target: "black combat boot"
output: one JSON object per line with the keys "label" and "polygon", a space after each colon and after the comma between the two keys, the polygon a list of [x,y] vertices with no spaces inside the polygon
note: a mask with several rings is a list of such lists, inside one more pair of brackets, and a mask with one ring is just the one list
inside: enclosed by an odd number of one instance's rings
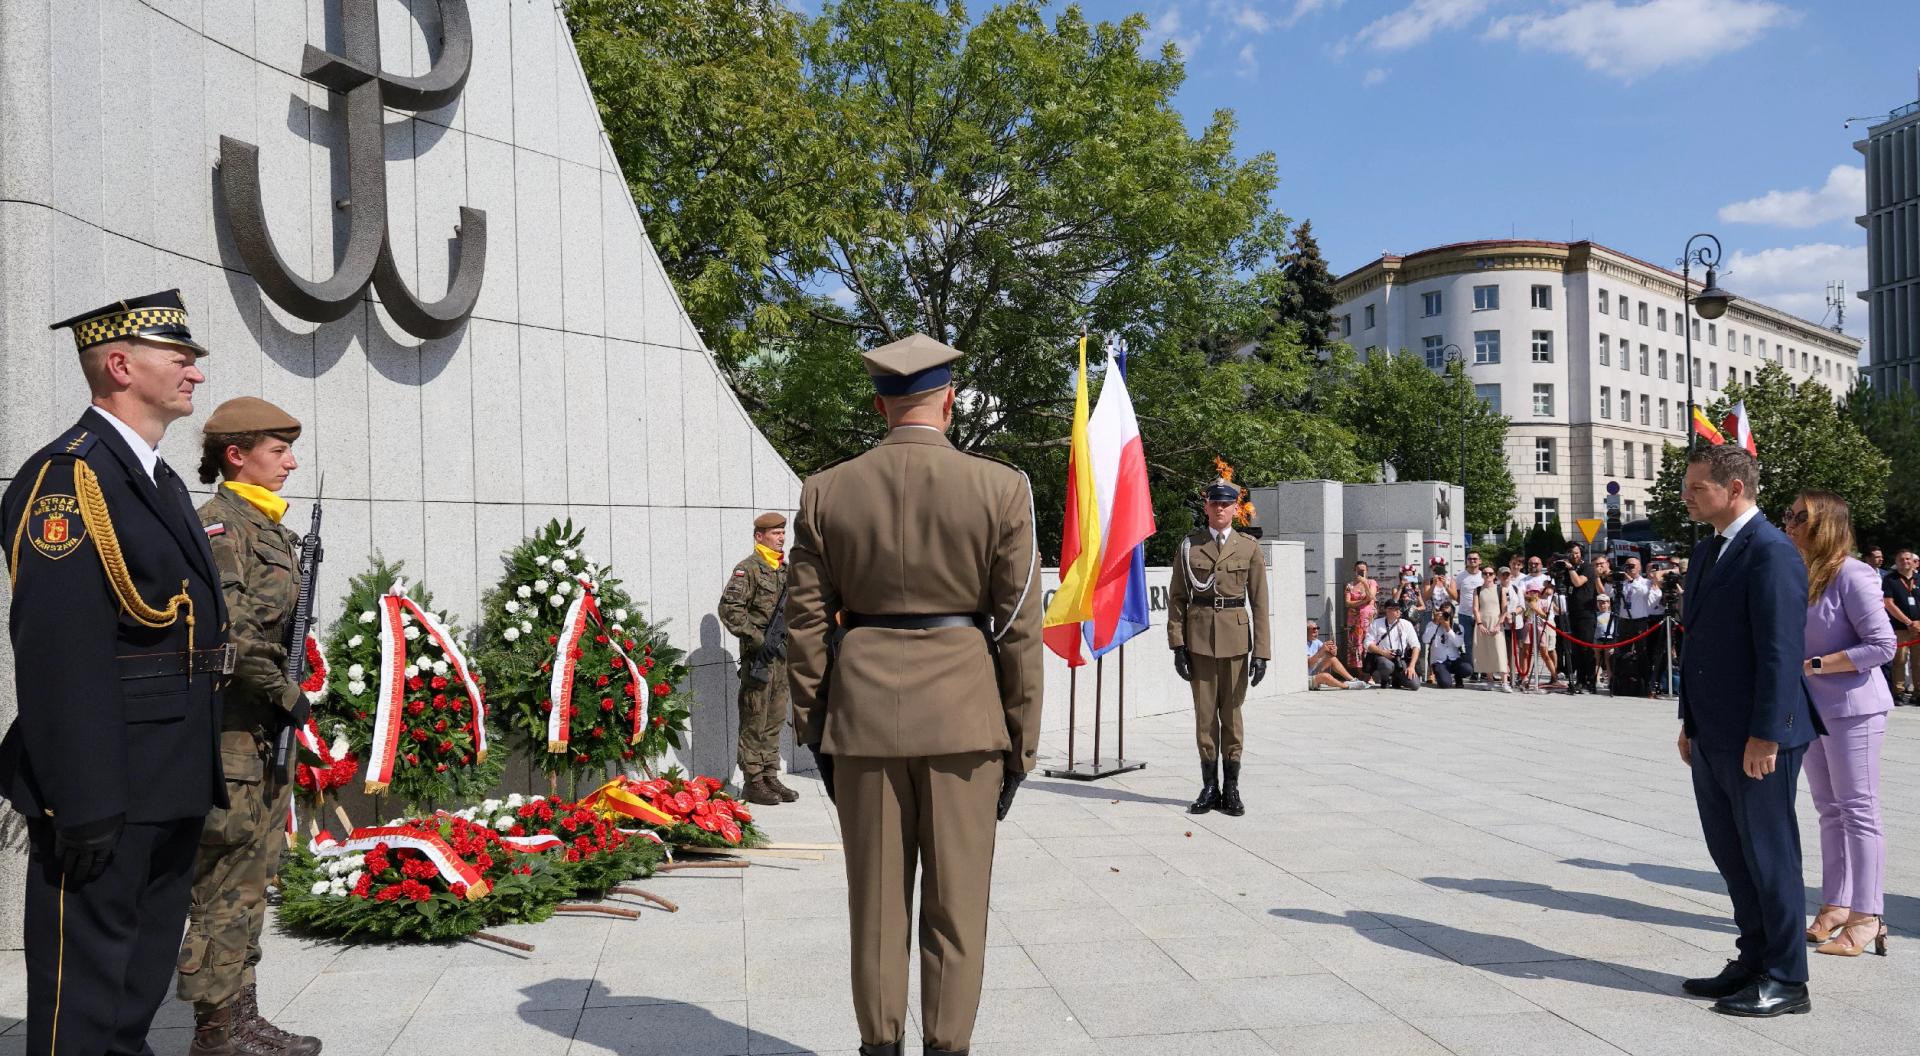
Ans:
{"label": "black combat boot", "polygon": [[859,1049],[859,1056],[903,1056],[903,1042],[898,1040],[891,1043],[874,1045],[868,1044],[862,1044]]}
{"label": "black combat boot", "polygon": [[1188,808],[1188,813],[1197,815],[1206,813],[1216,808],[1219,804],[1218,769],[1216,760],[1203,760],[1201,762],[1203,786],[1198,797]]}
{"label": "black combat boot", "polygon": [[923,1052],[925,1056],[968,1056],[969,1050],[946,1050],[933,1047],[929,1045],[924,1047]]}
{"label": "black combat boot", "polygon": [[1228,760],[1223,763],[1224,773],[1224,782],[1217,810],[1229,816],[1238,817],[1245,814],[1245,807],[1238,790],[1238,783],[1241,766],[1239,760]]}
{"label": "black combat boot", "polygon": [[242,989],[235,1003],[234,1031],[237,1041],[244,1038],[254,1039],[276,1052],[289,1056],[318,1056],[322,1048],[322,1042],[316,1037],[297,1035],[277,1027],[259,1013],[256,985],[250,985]]}
{"label": "black combat boot", "polygon": [[765,774],[766,785],[778,795],[782,802],[792,803],[798,800],[800,794],[786,785],[778,779],[777,772],[770,771]]}

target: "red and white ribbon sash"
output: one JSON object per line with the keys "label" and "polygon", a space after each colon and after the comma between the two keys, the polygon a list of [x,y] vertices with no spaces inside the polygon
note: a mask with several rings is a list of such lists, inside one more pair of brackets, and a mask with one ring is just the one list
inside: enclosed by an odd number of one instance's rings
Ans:
{"label": "red and white ribbon sash", "polygon": [[406,654],[401,597],[390,593],[382,596],[377,601],[380,665],[374,726],[370,740],[368,767],[364,789],[367,794],[383,793],[391,784],[402,730],[406,687]]}
{"label": "red and white ribbon sash", "polygon": [[313,720],[310,716],[307,721],[295,730],[295,737],[298,744],[316,757],[319,761],[321,767],[331,767],[335,761],[331,749],[321,737]]}
{"label": "red and white ribbon sash", "polygon": [[[583,575],[577,578],[578,588],[564,618],[551,665],[549,696],[551,707],[548,717],[548,752],[563,753],[568,747],[573,710],[574,680],[577,664],[574,652],[585,637],[589,618],[600,628],[605,629],[606,623],[599,609],[594,584]],[[646,686],[638,666],[610,631],[608,640],[625,665],[633,687],[632,732],[630,743],[637,743],[645,731]]]}
{"label": "red and white ribbon sash", "polygon": [[485,728],[485,706],[482,692],[471,674],[471,666],[460,649],[456,640],[436,616],[405,595],[400,595],[402,605],[423,628],[445,657],[448,664],[467,694],[475,762],[484,762],[487,756],[487,746]]}
{"label": "red and white ribbon sash", "polygon": [[479,870],[462,859],[439,836],[399,827],[368,827],[354,829],[345,841],[330,839],[325,842],[315,841],[309,847],[317,857],[336,857],[351,853],[365,853],[384,843],[390,848],[403,848],[417,851],[436,868],[442,880],[449,884],[465,884],[467,899],[477,899],[488,894],[490,887]]}
{"label": "red and white ribbon sash", "polygon": [[517,852],[524,853],[537,853],[562,846],[563,842],[559,836],[551,834],[541,834],[526,836],[499,836],[499,842]]}

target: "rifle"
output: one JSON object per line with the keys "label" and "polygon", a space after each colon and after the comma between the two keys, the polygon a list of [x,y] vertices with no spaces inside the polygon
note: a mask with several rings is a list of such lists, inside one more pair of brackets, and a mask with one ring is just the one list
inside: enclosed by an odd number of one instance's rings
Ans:
{"label": "rifle", "polygon": [[784,585],[777,599],[775,609],[764,634],[762,643],[743,672],[743,678],[757,685],[768,684],[771,665],[785,656],[788,631],[785,609],[789,590]]}
{"label": "rifle", "polygon": [[[322,514],[321,498],[318,494],[312,508],[309,533],[302,539],[298,564],[299,586],[293,616],[289,622],[284,673],[289,682],[297,686],[307,678],[306,641],[311,623],[315,580],[323,555],[321,540]],[[283,783],[291,779],[297,718],[289,715],[278,732],[273,761],[274,776]],[[322,476],[319,491],[325,490]]]}

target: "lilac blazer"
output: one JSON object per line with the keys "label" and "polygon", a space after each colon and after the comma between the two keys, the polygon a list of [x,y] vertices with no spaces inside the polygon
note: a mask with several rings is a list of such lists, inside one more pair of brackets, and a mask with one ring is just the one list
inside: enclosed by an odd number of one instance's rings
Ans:
{"label": "lilac blazer", "polygon": [[1857,671],[1802,676],[1818,714],[1825,719],[1865,716],[1891,711],[1893,704],[1891,693],[1878,668],[1892,660],[1897,642],[1882,600],[1883,594],[1878,574],[1867,563],[1848,557],[1816,603],[1806,610],[1805,645],[1807,658],[1844,651]]}

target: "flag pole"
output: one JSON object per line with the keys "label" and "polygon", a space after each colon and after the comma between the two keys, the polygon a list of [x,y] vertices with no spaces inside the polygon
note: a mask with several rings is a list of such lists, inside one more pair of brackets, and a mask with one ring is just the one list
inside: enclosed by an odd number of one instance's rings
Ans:
{"label": "flag pole", "polygon": [[1069,666],[1069,712],[1068,755],[1067,764],[1069,771],[1075,767],[1075,740],[1077,721],[1077,666]]}
{"label": "flag pole", "polygon": [[1093,746],[1093,768],[1098,772],[1100,765],[1100,739],[1102,719],[1104,668],[1104,655],[1096,658],[1096,683],[1094,709]]}

